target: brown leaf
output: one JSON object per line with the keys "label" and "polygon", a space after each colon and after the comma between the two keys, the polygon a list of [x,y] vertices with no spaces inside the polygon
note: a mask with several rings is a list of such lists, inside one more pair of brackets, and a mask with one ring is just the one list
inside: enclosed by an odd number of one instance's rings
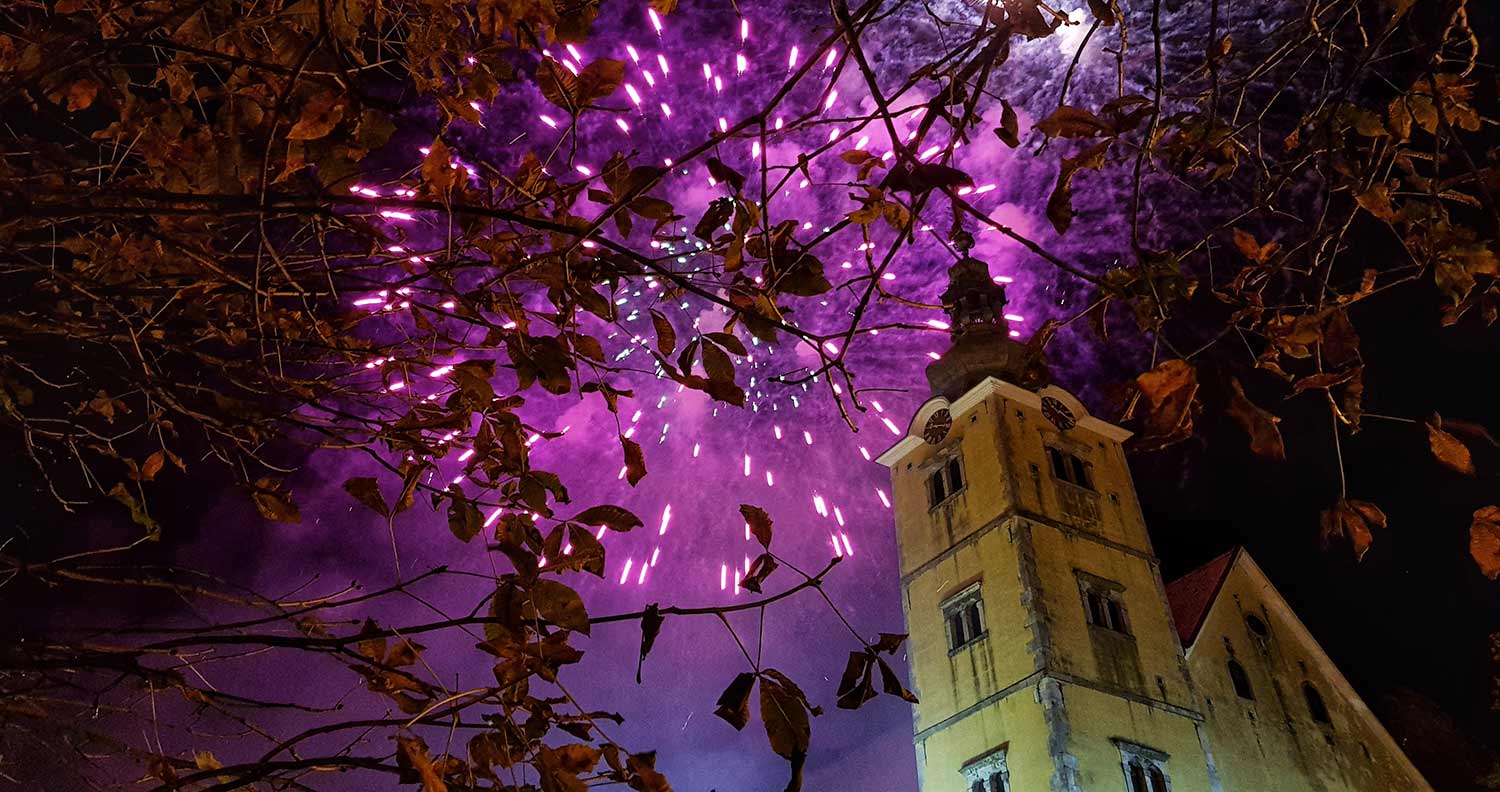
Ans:
{"label": "brown leaf", "polygon": [[643,452],[639,444],[628,438],[621,436],[620,439],[624,455],[627,482],[633,487],[647,474]]}
{"label": "brown leaf", "polygon": [[1435,458],[1447,468],[1463,475],[1472,476],[1476,474],[1469,449],[1463,442],[1442,429],[1443,422],[1440,416],[1435,413],[1426,422],[1431,450]]}
{"label": "brown leaf", "polygon": [[1088,5],[1091,13],[1099,22],[1103,27],[1110,27],[1116,24],[1116,16],[1112,4],[1112,0],[1088,0]]}
{"label": "brown leaf", "polygon": [[908,637],[907,634],[880,633],[877,642],[870,647],[871,651],[893,654],[902,646]]}
{"label": "brown leaf", "polygon": [[578,99],[580,105],[587,105],[612,95],[619,87],[623,81],[625,67],[622,61],[609,58],[602,58],[592,62],[585,67],[578,77]]}
{"label": "brown leaf", "polygon": [[[1010,148],[1018,147],[1020,142],[1018,134],[1018,116],[1008,101],[1001,99],[1002,109],[1002,115],[1001,126],[994,130],[995,135]],[[1092,3],[1099,0],[1091,0]]]}
{"label": "brown leaf", "polygon": [[1328,372],[1306,376],[1299,379],[1293,384],[1293,394],[1299,394],[1312,389],[1327,389],[1347,382],[1360,373],[1359,367],[1340,372]]}
{"label": "brown leaf", "polygon": [[107,494],[112,498],[124,505],[129,511],[133,522],[146,529],[148,539],[155,541],[160,538],[160,528],[141,504],[126,488],[123,483],[116,483]]}
{"label": "brown leaf", "polygon": [[1233,231],[1233,239],[1236,247],[1243,255],[1259,264],[1265,265],[1280,247],[1279,243],[1273,241],[1260,245],[1253,235],[1236,227]]}
{"label": "brown leaf", "polygon": [[1096,170],[1104,166],[1105,156],[1112,141],[1105,140],[1073,157],[1062,160],[1058,179],[1049,197],[1046,209],[1047,216],[1058,234],[1065,233],[1071,224],[1073,216],[1072,199],[1072,179],[1079,170],[1088,169]]}
{"label": "brown leaf", "polygon": [[711,343],[704,342],[701,347],[704,370],[709,379],[713,381],[733,383],[734,378],[734,367],[729,355],[717,346]]}
{"label": "brown leaf", "polygon": [[766,511],[758,507],[748,504],[741,504],[739,508],[740,512],[750,527],[751,533],[767,551],[772,539],[773,522]]}
{"label": "brown leaf", "polygon": [[577,78],[553,58],[546,56],[537,66],[536,79],[542,94],[548,101],[572,114],[576,114],[579,108],[578,96],[579,86]]}
{"label": "brown leaf", "polygon": [[421,168],[422,180],[438,193],[442,193],[452,188],[457,179],[457,170],[453,168],[449,149],[441,139],[436,139],[430,144],[429,152],[424,159]]}
{"label": "brown leaf", "polygon": [[657,603],[652,603],[645,609],[641,622],[641,638],[636,678],[637,684],[642,682],[642,664],[652,649],[661,629],[664,620]]}
{"label": "brown leaf", "polygon": [[636,527],[643,525],[643,521],[627,509],[613,505],[599,505],[587,509],[573,518],[574,521],[593,526],[607,525],[612,531],[627,532]]}
{"label": "brown leaf", "polygon": [[1076,138],[1095,137],[1102,133],[1112,131],[1110,125],[1104,120],[1085,110],[1068,106],[1060,106],[1044,119],[1034,124],[1036,129],[1049,137]]}
{"label": "brown leaf", "polygon": [[572,588],[558,581],[547,578],[540,578],[532,583],[530,591],[531,604],[540,616],[553,624],[566,629],[586,635],[590,633],[590,622],[582,599]]}
{"label": "brown leaf", "polygon": [[372,477],[355,477],[347,480],[342,485],[343,489],[361,503],[385,518],[391,513],[383,498],[377,480]]}
{"label": "brown leaf", "polygon": [[449,487],[450,506],[447,517],[449,530],[456,537],[466,543],[472,540],[483,529],[483,517],[474,502],[463,495],[461,488],[456,484]]}
{"label": "brown leaf", "polygon": [[740,585],[751,592],[762,593],[762,586],[765,580],[779,567],[775,559],[770,553],[766,551],[755,558]]}
{"label": "brown leaf", "polygon": [[756,679],[755,673],[743,672],[735,677],[722,693],[716,704],[715,714],[738,730],[742,730],[750,718],[749,701]]}
{"label": "brown leaf", "polygon": [[1230,417],[1249,435],[1251,449],[1256,455],[1277,460],[1285,460],[1285,450],[1282,436],[1277,425],[1281,418],[1260,407],[1249,400],[1237,378],[1231,378],[1231,400],[1227,410]]}
{"label": "brown leaf", "polygon": [[1482,573],[1491,580],[1500,579],[1500,506],[1489,505],[1474,512],[1470,530],[1469,553]]}
{"label": "brown leaf", "polygon": [[881,674],[883,691],[888,694],[897,696],[910,703],[914,704],[919,703],[918,698],[908,689],[903,685],[897,676],[884,659],[876,657]]}
{"label": "brown leaf", "polygon": [[270,478],[262,478],[252,485],[251,498],[259,513],[264,519],[287,523],[300,523],[301,516],[298,508],[292,500],[289,493],[280,492],[280,482]]}
{"label": "brown leaf", "polygon": [[396,667],[401,667],[414,664],[418,661],[421,652],[425,649],[423,645],[405,639],[401,640],[386,653],[384,663]]}
{"label": "brown leaf", "polygon": [[1361,560],[1373,542],[1371,527],[1385,528],[1387,523],[1385,515],[1379,508],[1367,502],[1341,499],[1332,507],[1322,512],[1320,518],[1320,539],[1325,549],[1330,549],[1337,540],[1348,541],[1357,561]]}
{"label": "brown leaf", "polygon": [[802,765],[805,761],[810,741],[810,724],[804,696],[784,676],[768,671],[760,680],[760,712],[769,742],[776,753],[792,763],[792,778],[786,789],[790,792],[800,789]]}
{"label": "brown leaf", "polygon": [[287,140],[314,140],[328,136],[343,118],[345,107],[344,98],[334,91],[323,91],[312,96],[303,107],[299,119],[287,134]]}
{"label": "brown leaf", "polygon": [[707,160],[707,166],[711,175],[715,180],[728,183],[737,193],[744,187],[745,177],[737,171],[725,164],[717,158],[711,157]]}
{"label": "brown leaf", "polygon": [[163,467],[165,460],[165,454],[163,450],[158,450],[149,455],[145,462],[141,464],[139,476],[141,480],[148,481],[152,481]]}
{"label": "brown leaf", "polygon": [[67,94],[67,111],[78,111],[86,109],[92,105],[97,95],[99,88],[98,84],[92,79],[84,78],[73,83],[69,88]]}
{"label": "brown leaf", "polygon": [[1187,361],[1175,359],[1166,361],[1137,377],[1136,382],[1149,407],[1141,435],[1135,438],[1137,447],[1143,450],[1158,449],[1185,439],[1193,432],[1193,413],[1198,385],[1195,368]]}
{"label": "brown leaf", "polygon": [[712,241],[716,231],[720,230],[733,215],[735,205],[733,199],[726,197],[722,197],[712,201],[696,225],[693,232],[694,236],[707,241]]}
{"label": "brown leaf", "polygon": [[563,558],[580,569],[602,578],[605,570],[605,550],[594,533],[578,525],[570,524],[568,532],[569,541],[573,550]]}
{"label": "brown leaf", "polygon": [[935,189],[951,188],[974,185],[972,177],[964,171],[937,163],[912,162],[903,160],[889,172],[880,184],[881,189],[905,192],[916,195]]}
{"label": "brown leaf", "polygon": [[411,770],[420,782],[422,792],[447,792],[447,787],[430,756],[427,745],[420,737],[396,736],[398,746],[397,761],[402,770]]}
{"label": "brown leaf", "polygon": [[837,707],[845,709],[857,709],[870,699],[877,695],[872,682],[872,657],[864,652],[851,652],[839,685],[837,695]]}

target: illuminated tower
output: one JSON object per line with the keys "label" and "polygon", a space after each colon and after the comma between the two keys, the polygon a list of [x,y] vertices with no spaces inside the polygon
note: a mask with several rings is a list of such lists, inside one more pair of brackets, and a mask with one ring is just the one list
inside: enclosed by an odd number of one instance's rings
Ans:
{"label": "illuminated tower", "polygon": [[917,411],[906,436],[878,460],[892,470],[895,515],[913,689],[922,702],[914,707],[914,735],[922,792],[1215,792],[1221,788],[1205,743],[1200,741],[1200,716],[1121,444],[1130,433],[1091,416],[1074,396],[1050,384],[1041,353],[1011,338],[1004,315],[1005,289],[993,281],[984,262],[965,257],[949,270],[949,284],[941,299],[951,322],[952,348],[926,370],[933,396]]}

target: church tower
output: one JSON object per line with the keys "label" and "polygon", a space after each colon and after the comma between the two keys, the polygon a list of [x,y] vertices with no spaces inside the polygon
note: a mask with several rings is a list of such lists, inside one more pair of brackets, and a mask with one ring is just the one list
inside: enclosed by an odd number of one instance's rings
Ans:
{"label": "church tower", "polygon": [[904,438],[878,459],[891,470],[912,686],[921,703],[914,707],[914,735],[921,792],[1220,792],[1220,785],[1158,569],[1121,445],[1130,432],[1092,417],[1075,397],[1050,383],[1040,351],[1012,339],[1004,318],[1005,292],[979,260],[966,257],[951,268],[942,301],[951,323],[952,349],[926,371],[933,395],[916,413]]}

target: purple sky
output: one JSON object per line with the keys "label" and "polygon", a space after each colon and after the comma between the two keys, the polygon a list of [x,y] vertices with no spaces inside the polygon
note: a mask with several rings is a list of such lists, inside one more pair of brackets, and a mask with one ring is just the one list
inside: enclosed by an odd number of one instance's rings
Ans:
{"label": "purple sky", "polygon": [[[562,474],[576,504],[617,503],[635,511],[647,524],[633,533],[605,536],[609,564],[603,582],[572,575],[595,615],[637,609],[648,603],[700,605],[734,602],[733,575],[756,550],[746,539],[737,504],[758,504],[776,519],[775,550],[805,570],[819,569],[845,540],[854,553],[836,571],[827,590],[862,635],[902,630],[891,513],[881,500],[889,475],[871,460],[896,439],[884,419],[901,429],[927,394],[921,370],[948,342],[941,329],[919,328],[858,337],[848,353],[860,387],[893,389],[867,395],[853,433],[840,421],[824,379],[803,388],[766,380],[819,362],[815,350],[801,343],[751,346],[752,361],[737,361],[737,379],[751,397],[743,411],[652,376],[650,356],[639,347],[624,360],[643,369],[628,381],[637,398],[622,402],[618,421],[644,446],[650,475],[634,489],[621,480],[615,420],[597,398],[553,397],[531,388],[522,416],[535,425],[569,432],[533,447],[533,465]],[[595,173],[613,151],[637,152],[633,164],[659,164],[712,132],[721,116],[731,125],[760,106],[786,75],[793,44],[801,66],[828,33],[826,5],[747,4],[748,41],[726,7],[677,10],[659,39],[637,5],[607,5],[581,60],[610,57],[627,61],[627,81],[642,97],[640,112],[587,114],[585,140],[573,162],[552,159],[548,171],[584,179],[579,164]],[[746,663],[718,620],[671,618],[646,665],[644,686],[632,680],[639,630],[634,624],[603,626],[583,645],[589,656],[563,678],[573,694],[592,706],[620,710],[627,722],[609,733],[634,750],[660,750],[660,765],[678,790],[774,788],[785,781],[785,765],[771,752],[757,721],[739,734],[711,714],[717,694]],[[764,663],[789,673],[827,713],[815,721],[807,787],[913,791],[915,775],[908,706],[885,696],[853,714],[834,708],[834,692],[847,652],[859,646],[822,602],[810,593],[771,611],[764,633]],[[256,526],[257,542],[274,550],[258,559],[253,582],[264,592],[288,590],[317,575],[316,592],[355,578],[369,590],[392,582],[395,572],[387,529],[338,488],[346,477],[373,473],[356,459],[326,453],[315,458],[299,492],[303,524]],[[859,145],[879,156],[892,148],[883,127],[836,120],[870,111],[874,106],[851,62],[837,78],[818,64],[785,104],[786,117],[820,108],[833,87],[838,97],[810,128],[771,138],[767,161],[784,165],[839,131],[838,143],[812,163],[813,183],[772,199],[774,220],[792,217],[811,224],[803,240],[857,206],[848,196],[854,169],[836,156]],[[976,207],[1051,248],[1083,250],[1081,242],[1060,243],[1041,214],[1058,155],[1008,149],[989,131],[999,124],[999,104],[949,162],[974,176]],[[527,148],[545,157],[563,138],[540,117],[566,118],[528,87],[482,109],[484,128],[460,124],[450,140],[460,161],[514,163]],[[1026,336],[1045,318],[1077,309],[1057,307],[1056,272],[1020,247],[969,222],[979,241],[974,254],[1008,279],[1015,328]],[[1018,45],[996,84],[1020,112],[1023,141],[1033,118],[1050,110],[1081,25],[1047,40]],[[486,572],[494,562],[479,541],[463,546],[448,533],[442,516],[419,506],[396,521],[401,568],[408,575],[440,564]],[[941,197],[923,215],[935,228],[895,259],[886,288],[905,299],[933,303],[951,257],[932,237],[945,234],[952,215]],[[940,49],[932,24],[920,11],[884,21],[865,40],[887,89]],[[617,294],[626,327],[652,344],[649,307],[669,315],[684,343],[695,323],[703,332],[720,330],[726,316],[697,298],[665,303],[651,287]],[[328,702],[350,693],[352,675],[331,666],[246,670],[243,680]],[[429,657],[456,688],[486,684],[490,664],[465,635],[428,640]],[[676,169],[660,194],[674,203],[689,228],[724,185],[710,186],[703,162]],[[856,227],[815,248],[835,286],[868,270]],[[852,291],[837,289],[805,301],[798,315],[814,331],[843,327]],[[465,612],[489,587],[471,578],[423,592],[430,602],[448,612]],[[1092,41],[1072,90],[1085,94],[1111,79],[1113,59],[1098,55],[1103,36]],[[870,323],[925,323],[943,316],[886,302],[875,305]],[[1052,356],[1065,381],[1096,365],[1062,343]],[[382,623],[431,618],[425,606],[404,600],[376,612]],[[441,219],[392,220],[417,246],[433,239]],[[723,144],[719,157],[752,175],[751,140]],[[209,521],[224,524],[253,523],[241,504],[226,502]],[[443,388],[443,380],[415,376],[403,395],[418,399]],[[877,222],[871,254],[877,264],[892,240],[890,229]],[[951,2],[935,6],[949,18],[973,21],[973,8]],[[940,122],[920,146],[949,146],[952,133]],[[910,108],[929,97],[930,81],[896,102]],[[755,641],[754,615],[733,620],[747,642]],[[384,704],[357,690],[349,698],[356,710]],[[628,335],[605,342],[610,355],[632,349]],[[1081,197],[1080,206],[1107,215],[1106,199]],[[705,61],[725,85],[719,94],[702,72]],[[774,591],[796,580],[783,570],[768,585]],[[916,115],[902,114],[900,134],[916,128]],[[647,236],[639,227],[629,243],[644,249]],[[630,107],[623,89],[605,104]],[[746,75],[735,74],[739,52],[749,61]],[[200,552],[219,557],[223,548],[205,545]],[[695,266],[687,249],[678,269]],[[384,196],[402,184],[374,186]],[[421,162],[413,141],[409,165]]]}

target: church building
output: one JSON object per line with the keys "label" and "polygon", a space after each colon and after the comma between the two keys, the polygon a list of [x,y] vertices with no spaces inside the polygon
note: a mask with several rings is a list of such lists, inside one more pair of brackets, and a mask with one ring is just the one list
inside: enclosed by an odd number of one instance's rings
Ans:
{"label": "church building", "polygon": [[921,792],[1426,792],[1431,789],[1248,554],[1235,549],[1173,583],[1164,585],[1121,444],[1131,433],[1092,416],[1076,398],[1049,382],[1040,352],[1011,338],[1004,317],[1004,288],[992,281],[985,263],[967,257],[951,268],[943,302],[951,321],[952,349],[926,371],[933,395],[916,413],[905,436],[878,460],[891,470],[912,689],[918,696],[913,726]]}

